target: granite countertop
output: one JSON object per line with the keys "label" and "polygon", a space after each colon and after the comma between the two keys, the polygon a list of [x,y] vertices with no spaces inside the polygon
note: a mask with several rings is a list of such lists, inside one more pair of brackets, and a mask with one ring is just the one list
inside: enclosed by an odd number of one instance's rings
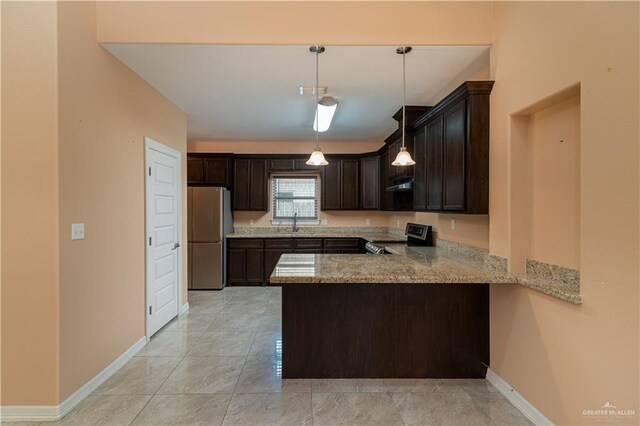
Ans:
{"label": "granite countertop", "polygon": [[365,228],[337,229],[326,228],[312,229],[306,229],[304,228],[297,232],[292,232],[288,229],[278,232],[271,228],[257,228],[254,230],[248,227],[248,229],[226,235],[227,238],[237,239],[240,238],[259,238],[263,239],[272,238],[361,238],[367,241],[374,242],[406,242],[407,238],[403,235],[386,231],[378,231],[377,228],[369,229]]}
{"label": "granite countertop", "polygon": [[409,283],[432,284],[450,283],[467,284],[512,284],[514,280],[505,276],[488,272],[475,260],[453,254],[435,247],[408,247],[401,245],[388,245],[389,250],[398,254],[384,255],[348,254],[283,254],[271,276],[271,283],[277,284],[338,283],[344,284],[357,283],[404,284]]}

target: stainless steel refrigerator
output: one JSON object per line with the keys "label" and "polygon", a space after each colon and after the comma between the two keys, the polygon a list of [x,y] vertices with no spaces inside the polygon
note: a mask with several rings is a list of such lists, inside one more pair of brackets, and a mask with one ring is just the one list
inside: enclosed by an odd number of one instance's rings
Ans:
{"label": "stainless steel refrigerator", "polygon": [[201,290],[210,289],[222,289],[226,284],[226,235],[232,232],[233,227],[231,211],[230,193],[227,189],[220,187],[188,187],[188,261],[189,269],[188,288]]}

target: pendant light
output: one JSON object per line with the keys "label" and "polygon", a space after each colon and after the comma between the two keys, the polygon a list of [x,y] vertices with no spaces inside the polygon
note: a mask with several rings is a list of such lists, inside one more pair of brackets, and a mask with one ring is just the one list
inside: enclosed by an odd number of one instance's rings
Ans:
{"label": "pendant light", "polygon": [[398,47],[395,52],[402,55],[403,63],[403,93],[402,126],[402,146],[394,161],[391,164],[395,166],[407,166],[416,165],[410,154],[406,149],[405,144],[406,110],[406,74],[405,55],[413,50],[411,46],[407,46],[405,47]]}
{"label": "pendant light", "polygon": [[307,165],[320,166],[328,165],[328,163],[320,149],[319,142],[318,115],[318,111],[319,73],[319,54],[325,52],[325,47],[318,45],[312,45],[309,50],[316,55],[316,83],[314,89],[315,97],[315,101],[314,105],[316,109],[314,116],[314,127],[316,134],[316,145],[315,149],[306,163]]}

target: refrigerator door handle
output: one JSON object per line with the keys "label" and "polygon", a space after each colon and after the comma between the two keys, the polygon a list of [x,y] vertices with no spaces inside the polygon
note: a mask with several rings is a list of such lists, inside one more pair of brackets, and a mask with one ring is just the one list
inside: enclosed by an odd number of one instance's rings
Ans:
{"label": "refrigerator door handle", "polygon": [[172,249],[173,250],[175,250],[180,247],[180,243],[174,243],[174,245]]}

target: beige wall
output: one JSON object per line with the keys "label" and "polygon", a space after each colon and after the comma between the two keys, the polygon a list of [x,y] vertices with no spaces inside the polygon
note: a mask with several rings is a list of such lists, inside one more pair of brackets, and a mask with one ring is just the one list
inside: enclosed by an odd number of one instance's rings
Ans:
{"label": "beige wall", "polygon": [[[639,410],[639,237],[639,199],[638,58],[638,3],[542,3],[496,3],[495,39],[491,55],[492,78],[496,80],[491,99],[491,154],[490,245],[492,253],[508,256],[515,237],[510,235],[509,196],[509,181],[515,184],[522,172],[509,173],[515,135],[510,133],[510,115],[525,110],[539,101],[580,83],[580,258],[582,305],[575,306],[522,287],[494,287],[491,293],[491,368],[556,424],[586,424],[595,422],[582,416],[582,410],[596,408],[609,401],[621,408]],[[638,424],[638,414],[629,423]]]}
{"label": "beige wall", "polygon": [[[56,405],[84,385],[145,334],[144,135],[176,148],[183,154],[183,183],[186,187],[186,115],[96,43],[95,2],[51,3],[3,2],[2,7],[3,148],[2,186],[2,256],[5,267],[2,271],[2,405]],[[73,222],[85,222],[86,239],[71,242],[70,227]],[[186,230],[186,197],[183,198],[183,226]],[[182,261],[186,266],[186,249]],[[183,267],[184,284],[187,269]]]}
{"label": "beige wall", "polygon": [[[509,257],[514,242],[511,187],[523,173],[512,167],[512,156],[518,154],[511,143],[518,129],[511,117],[544,98],[580,83],[580,262],[583,305],[576,306],[522,287],[494,288],[491,294],[491,367],[556,424],[585,424],[581,410],[600,407],[605,401],[639,412],[638,369],[639,236],[638,67],[638,3],[559,3],[529,2],[409,4],[322,3],[322,25],[308,25],[309,10],[318,11],[318,4],[273,4],[101,2],[99,8],[98,39],[105,42],[164,42],[278,44],[308,44],[320,41],[327,44],[491,44],[491,77],[497,81],[492,93],[490,217],[489,244],[492,253]],[[41,330],[49,340],[56,314],[38,316],[27,331],[36,337]],[[13,223],[6,215],[7,152],[3,143],[2,186],[2,224]],[[5,246],[7,228],[3,225],[3,350],[5,346],[6,267]],[[473,239],[472,232],[487,232],[482,216],[463,237]],[[44,278],[55,287],[54,274],[29,270],[29,276]],[[34,364],[38,372],[46,373],[55,362],[45,357],[45,366]],[[33,203],[45,203],[49,193],[33,182],[32,188],[43,191],[44,199],[33,197]],[[51,291],[51,286],[44,286],[34,293],[39,296]],[[29,355],[29,350],[17,351],[15,358]],[[41,377],[34,378],[45,387],[50,383]],[[16,217],[12,219],[32,223],[28,217]],[[28,291],[16,284],[20,297]],[[3,33],[7,23],[3,2]],[[46,251],[44,266],[52,263]],[[6,112],[3,93],[3,119]]]}
{"label": "beige wall", "polygon": [[[99,45],[95,39],[96,24],[95,2],[59,3],[59,34],[60,188],[60,399],[63,400],[93,377],[145,334],[145,276],[144,137],[148,136],[177,150],[182,153],[183,182],[186,186],[186,115]],[[72,222],[85,222],[86,239],[71,242],[69,233]],[[186,247],[186,193],[183,198],[183,247]],[[186,283],[187,261],[183,261],[183,283]]]}
{"label": "beige wall", "polygon": [[489,45],[492,39],[493,2],[359,2],[343,1],[334,2],[316,1],[286,2],[242,1],[204,2],[200,1],[126,2],[99,2],[98,9],[99,18],[98,41],[106,43],[183,43],[285,45],[314,44],[321,40],[324,45],[401,45],[405,43],[431,45]]}
{"label": "beige wall", "polygon": [[576,269],[580,267],[580,102],[579,95],[568,98],[531,115],[529,119],[527,143],[529,151],[529,186],[528,191],[531,195],[529,202],[531,215],[530,232],[530,247],[529,258]]}
{"label": "beige wall", "polygon": [[1,243],[2,269],[1,274],[2,310],[1,405],[56,405],[58,400],[58,190],[57,76],[57,12],[55,3],[2,2],[2,189],[2,238]]}

